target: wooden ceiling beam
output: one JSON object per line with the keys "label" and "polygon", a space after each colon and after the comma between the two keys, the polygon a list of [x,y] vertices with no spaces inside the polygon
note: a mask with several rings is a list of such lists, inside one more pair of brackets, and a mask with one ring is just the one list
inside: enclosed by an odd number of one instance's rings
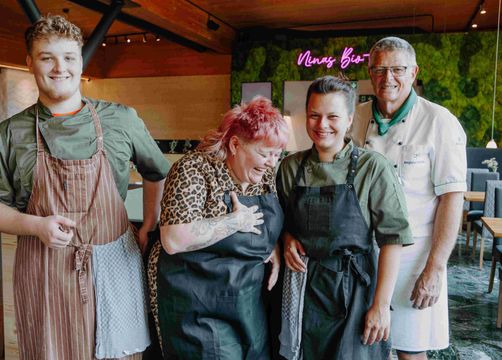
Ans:
{"label": "wooden ceiling beam", "polygon": [[133,14],[186,38],[202,45],[216,52],[226,54],[230,54],[233,41],[236,37],[236,31],[231,27],[215,18],[211,17],[212,21],[219,25],[218,30],[212,30],[208,28],[207,24],[210,14],[202,9],[184,0],[133,0],[142,7],[138,8],[124,9],[125,12]]}

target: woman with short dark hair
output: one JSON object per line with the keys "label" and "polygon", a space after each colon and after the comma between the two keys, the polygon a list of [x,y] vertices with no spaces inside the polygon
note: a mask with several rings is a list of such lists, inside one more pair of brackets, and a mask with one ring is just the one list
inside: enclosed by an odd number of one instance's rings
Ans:
{"label": "woman with short dark hair", "polygon": [[[297,359],[301,352],[304,360],[331,359],[385,359],[389,357],[390,302],[397,275],[402,244],[411,244],[411,235],[408,223],[404,196],[393,167],[382,155],[356,147],[345,137],[352,123],[356,94],[350,83],[331,76],[326,76],[313,81],[307,93],[307,133],[314,143],[312,148],[292,155],[282,160],[278,175],[278,193],[285,212],[284,256],[287,268],[294,273],[285,273],[283,312],[283,327],[281,337],[281,354],[290,359]],[[287,330],[292,320],[300,329],[301,338],[289,338],[283,334],[296,334],[295,329]],[[373,236],[380,248],[377,273],[377,254],[373,246]],[[300,288],[304,289],[298,298],[291,298],[290,294]],[[299,311],[287,313],[288,305],[296,306]],[[300,318],[292,318],[296,314],[301,314]]]}

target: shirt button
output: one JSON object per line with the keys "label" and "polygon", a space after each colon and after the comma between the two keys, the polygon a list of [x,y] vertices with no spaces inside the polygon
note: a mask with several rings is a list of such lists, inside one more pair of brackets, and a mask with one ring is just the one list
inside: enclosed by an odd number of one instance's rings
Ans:
{"label": "shirt button", "polygon": [[364,142],[366,143],[364,144],[370,144],[370,141],[368,140]]}
{"label": "shirt button", "polygon": [[403,123],[405,123],[405,120],[400,121]]}
{"label": "shirt button", "polygon": [[394,168],[397,168],[399,166],[396,164],[394,164]]}
{"label": "shirt button", "polygon": [[371,123],[374,124],[376,122],[373,120],[371,120]]}
{"label": "shirt button", "polygon": [[399,140],[398,145],[401,146],[402,144],[401,140],[400,142]]}

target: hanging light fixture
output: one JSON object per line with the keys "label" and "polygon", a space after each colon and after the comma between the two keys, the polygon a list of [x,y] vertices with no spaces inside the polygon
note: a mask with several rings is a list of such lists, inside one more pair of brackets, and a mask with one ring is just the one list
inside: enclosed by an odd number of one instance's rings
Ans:
{"label": "hanging light fixture", "polygon": [[480,11],[479,11],[481,15],[485,15],[487,12],[487,11],[485,7],[485,3],[483,2],[480,6]]}
{"label": "hanging light fixture", "polygon": [[500,22],[501,4],[502,0],[499,0],[498,14],[497,33],[496,40],[495,63],[494,77],[493,94],[492,118],[491,129],[491,140],[487,143],[486,148],[497,148],[497,145],[494,139],[494,134],[495,114],[496,102],[497,76],[498,54],[499,44]]}

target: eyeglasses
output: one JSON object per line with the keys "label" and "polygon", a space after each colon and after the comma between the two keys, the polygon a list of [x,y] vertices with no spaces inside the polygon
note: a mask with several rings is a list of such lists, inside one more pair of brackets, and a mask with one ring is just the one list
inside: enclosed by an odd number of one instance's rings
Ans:
{"label": "eyeglasses", "polygon": [[370,72],[374,75],[378,76],[382,76],[386,75],[387,71],[389,70],[395,78],[396,77],[401,77],[405,75],[407,70],[410,66],[394,66],[390,67],[372,67],[370,68]]}

